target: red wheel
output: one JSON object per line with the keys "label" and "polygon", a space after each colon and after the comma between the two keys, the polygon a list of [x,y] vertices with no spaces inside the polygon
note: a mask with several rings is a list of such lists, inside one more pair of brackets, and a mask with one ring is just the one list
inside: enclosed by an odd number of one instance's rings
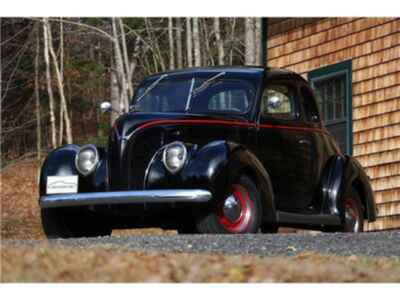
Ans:
{"label": "red wheel", "polygon": [[217,202],[215,206],[211,208],[204,214],[199,216],[197,222],[197,227],[200,233],[257,233],[260,227],[262,216],[262,209],[257,188],[250,178],[246,176],[241,176],[238,181],[231,186],[229,195],[224,199]]}
{"label": "red wheel", "polygon": [[355,191],[351,191],[353,192],[345,198],[344,203],[344,213],[345,213],[344,217],[343,232],[363,232],[363,224],[364,220],[362,208],[360,204],[360,199],[359,201],[358,195]]}
{"label": "red wheel", "polygon": [[362,207],[360,197],[356,189],[352,188],[350,191],[346,192],[343,202],[343,220],[340,226],[327,227],[322,230],[325,232],[353,232],[351,233],[363,232],[364,222],[363,205]]}
{"label": "red wheel", "polygon": [[246,231],[251,223],[253,217],[252,212],[254,208],[252,203],[248,192],[243,186],[239,184],[232,185],[232,194],[227,197],[218,207],[217,217],[220,224],[228,231],[234,233],[238,233]]}

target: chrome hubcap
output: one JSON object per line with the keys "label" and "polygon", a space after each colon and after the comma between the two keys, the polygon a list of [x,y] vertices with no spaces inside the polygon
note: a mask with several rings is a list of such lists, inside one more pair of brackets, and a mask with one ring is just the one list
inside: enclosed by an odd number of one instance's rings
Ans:
{"label": "chrome hubcap", "polygon": [[239,219],[242,209],[240,204],[239,201],[237,201],[233,195],[230,195],[229,197],[225,199],[223,207],[223,213],[226,218],[231,222],[234,222]]}

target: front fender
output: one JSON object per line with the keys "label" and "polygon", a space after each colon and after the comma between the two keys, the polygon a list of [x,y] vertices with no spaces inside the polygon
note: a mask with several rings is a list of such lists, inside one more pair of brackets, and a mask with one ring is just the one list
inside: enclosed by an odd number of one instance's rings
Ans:
{"label": "front fender", "polygon": [[78,193],[91,192],[107,191],[107,154],[103,147],[97,147],[100,158],[99,159],[99,163],[96,169],[92,174],[85,176],[80,175],[75,166],[75,158],[80,148],[78,145],[72,144],[68,144],[53,150],[49,153],[41,168],[39,186],[39,192],[41,196],[46,195],[47,177],[50,176],[61,176],[78,175]]}
{"label": "front fender", "polygon": [[253,153],[241,145],[224,141],[214,141],[200,148],[195,145],[188,145],[188,160],[182,171],[175,175],[170,174],[165,168],[162,161],[162,155],[161,150],[156,154],[150,164],[144,185],[146,189],[179,188],[200,188],[209,190],[213,195],[214,201],[226,198],[230,192],[230,186],[237,180],[239,176],[246,174],[254,181],[259,191],[263,208],[264,220],[270,222],[276,222],[276,215],[271,182],[268,174],[262,165]]}

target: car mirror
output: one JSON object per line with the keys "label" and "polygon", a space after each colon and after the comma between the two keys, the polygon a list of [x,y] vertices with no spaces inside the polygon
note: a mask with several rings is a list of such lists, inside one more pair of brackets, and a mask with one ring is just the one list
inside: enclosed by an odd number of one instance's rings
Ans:
{"label": "car mirror", "polygon": [[283,103],[280,97],[278,96],[272,96],[268,98],[268,100],[267,105],[269,109],[275,110],[279,108],[282,104]]}
{"label": "car mirror", "polygon": [[109,102],[102,102],[100,106],[101,111],[102,113],[111,112],[112,108],[111,103]]}

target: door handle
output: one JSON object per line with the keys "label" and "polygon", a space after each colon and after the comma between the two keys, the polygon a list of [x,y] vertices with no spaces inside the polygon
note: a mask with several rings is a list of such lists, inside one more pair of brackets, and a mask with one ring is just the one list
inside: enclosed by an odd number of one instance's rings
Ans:
{"label": "door handle", "polygon": [[297,143],[302,144],[311,145],[311,141],[307,139],[301,139],[297,141],[299,142]]}

